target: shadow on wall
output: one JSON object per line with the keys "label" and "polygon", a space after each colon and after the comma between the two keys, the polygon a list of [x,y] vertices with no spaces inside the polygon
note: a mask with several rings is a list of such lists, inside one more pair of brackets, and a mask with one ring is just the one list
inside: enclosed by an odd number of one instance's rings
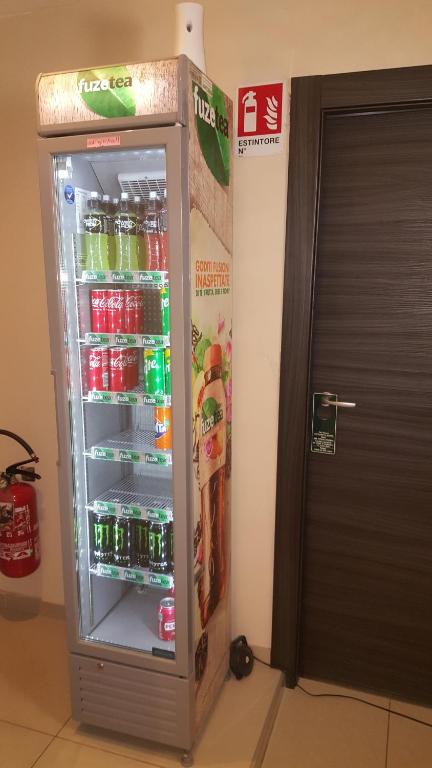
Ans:
{"label": "shadow on wall", "polygon": [[[7,592],[0,592],[0,617],[9,621],[25,621],[29,619],[37,617],[41,614],[42,602],[39,597],[27,597],[14,594]],[[37,571],[33,576],[33,582],[38,579]],[[40,584],[36,586],[40,593]],[[41,578],[39,575],[39,583]]]}

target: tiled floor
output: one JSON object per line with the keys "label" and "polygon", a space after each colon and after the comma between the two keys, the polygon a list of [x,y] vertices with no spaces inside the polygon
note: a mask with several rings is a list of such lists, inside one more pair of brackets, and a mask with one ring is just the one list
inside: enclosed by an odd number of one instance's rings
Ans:
{"label": "tiled floor", "polygon": [[[70,718],[65,625],[63,620],[45,615],[21,620],[19,615],[3,617],[0,602],[0,768],[142,768],[147,765],[156,768],[178,768],[181,753],[177,750],[160,748],[147,742],[79,725]],[[250,768],[257,750],[257,742],[271,704],[280,690],[281,673],[257,664],[252,676],[238,683],[234,678],[225,684],[205,733],[194,751],[194,768]]]}
{"label": "tiled floor", "polygon": [[[180,752],[161,748],[139,740],[80,726],[70,719],[65,628],[62,619],[44,615],[24,620],[2,617],[0,609],[0,768],[144,768],[178,768]],[[432,728],[397,716],[397,712],[432,724],[432,710],[314,682],[302,680],[302,685],[312,693],[345,693],[362,697],[386,709],[382,711],[359,702],[337,698],[313,698],[298,690],[283,690],[281,704],[264,759],[263,768],[432,768]],[[213,715],[194,753],[196,768],[259,768],[257,743],[268,709],[277,696],[280,674],[257,663],[251,677],[239,682],[232,680],[225,685]]]}
{"label": "tiled floor", "polygon": [[403,703],[376,696],[308,680],[301,680],[300,685],[312,693],[339,693],[361,698],[388,710],[383,711],[355,701],[339,698],[312,698],[298,689],[284,690],[280,707],[264,760],[263,768],[432,768],[432,728],[400,717],[393,713],[399,712],[432,725],[432,710]]}

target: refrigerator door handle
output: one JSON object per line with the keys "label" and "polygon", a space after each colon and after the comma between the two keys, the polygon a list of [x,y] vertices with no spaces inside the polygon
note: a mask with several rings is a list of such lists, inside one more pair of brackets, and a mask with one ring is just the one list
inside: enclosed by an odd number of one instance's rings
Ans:
{"label": "refrigerator door handle", "polygon": [[50,373],[53,378],[54,391],[55,407],[56,425],[57,447],[57,458],[56,462],[57,466],[60,466],[60,445],[59,422],[58,408],[57,387],[57,379],[56,372],[53,368]]}

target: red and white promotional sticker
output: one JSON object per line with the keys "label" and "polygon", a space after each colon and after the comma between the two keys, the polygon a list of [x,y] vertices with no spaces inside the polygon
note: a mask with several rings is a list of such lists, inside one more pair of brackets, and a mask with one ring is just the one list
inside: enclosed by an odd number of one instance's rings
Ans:
{"label": "red and white promotional sticker", "polygon": [[91,136],[87,138],[87,149],[94,149],[115,146],[119,146],[121,142],[120,135],[111,135],[107,136],[103,135],[98,136]]}
{"label": "red and white promotional sticker", "polygon": [[237,156],[251,156],[276,154],[282,152],[285,126],[284,113],[286,106],[284,102],[284,82],[278,82],[269,84],[243,86],[238,89],[237,100],[237,121],[236,152]]}

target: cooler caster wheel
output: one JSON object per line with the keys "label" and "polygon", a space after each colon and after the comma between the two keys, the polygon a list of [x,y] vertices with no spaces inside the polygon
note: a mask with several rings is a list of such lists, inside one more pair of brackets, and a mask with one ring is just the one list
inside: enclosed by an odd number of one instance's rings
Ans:
{"label": "cooler caster wheel", "polygon": [[181,765],[185,768],[191,768],[193,765],[193,757],[191,752],[185,752],[182,754],[181,761]]}

